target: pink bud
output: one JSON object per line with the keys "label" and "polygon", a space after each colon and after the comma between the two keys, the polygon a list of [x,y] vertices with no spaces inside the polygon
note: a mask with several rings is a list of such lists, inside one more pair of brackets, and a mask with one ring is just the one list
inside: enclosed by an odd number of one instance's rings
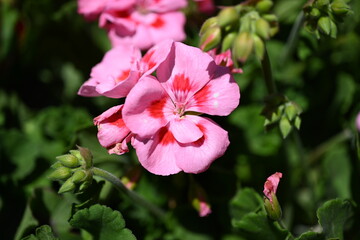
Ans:
{"label": "pink bud", "polygon": [[278,172],[275,173],[269,177],[267,179],[264,185],[264,189],[263,192],[266,197],[272,202],[272,194],[276,194],[277,189],[280,179],[281,177],[282,179],[282,173]]}

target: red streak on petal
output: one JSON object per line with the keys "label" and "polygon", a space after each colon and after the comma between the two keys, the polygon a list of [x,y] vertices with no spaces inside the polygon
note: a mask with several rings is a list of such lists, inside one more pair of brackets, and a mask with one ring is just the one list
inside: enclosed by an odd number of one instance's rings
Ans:
{"label": "red streak on petal", "polygon": [[163,108],[165,107],[166,102],[166,98],[163,98],[152,102],[149,108],[149,113],[151,117],[156,118],[164,118]]}
{"label": "red streak on petal", "polygon": [[100,125],[106,123],[108,123],[116,126],[120,128],[125,127],[126,127],[124,122],[122,118],[122,114],[121,111],[119,111],[115,113],[108,118],[104,120],[104,121],[100,123]]}
{"label": "red streak on petal", "polygon": [[129,70],[124,70],[115,80],[116,83],[126,80],[129,76],[130,72],[130,68]]}
{"label": "red streak on petal", "polygon": [[152,62],[152,59],[151,59],[155,51],[153,50],[148,52],[147,52],[142,59],[142,62],[146,64],[147,65],[147,69],[149,69],[153,68],[156,64],[153,60]]}
{"label": "red streak on petal", "polygon": [[175,139],[173,135],[168,129],[167,127],[164,127],[159,130],[159,144],[164,145],[168,145],[175,142]]}
{"label": "red streak on petal", "polygon": [[113,17],[121,18],[125,18],[130,19],[130,12],[128,11],[111,11],[111,15],[115,16]]}
{"label": "red streak on petal", "polygon": [[186,78],[184,74],[179,74],[174,77],[173,86],[173,90],[177,91],[181,91],[186,92],[190,91],[191,88],[189,79],[187,76]]}
{"label": "red streak on petal", "polygon": [[151,26],[155,28],[160,28],[164,26],[165,24],[165,22],[158,16],[155,20],[155,21],[151,23]]}
{"label": "red streak on petal", "polygon": [[194,95],[195,104],[198,106],[202,106],[203,104],[208,102],[210,93],[211,93],[210,86],[211,85],[206,85]]}

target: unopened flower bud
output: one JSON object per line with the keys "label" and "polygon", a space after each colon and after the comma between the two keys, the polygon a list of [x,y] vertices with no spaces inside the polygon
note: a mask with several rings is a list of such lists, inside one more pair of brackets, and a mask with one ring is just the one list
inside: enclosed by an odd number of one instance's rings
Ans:
{"label": "unopened flower bud", "polygon": [[54,180],[63,180],[68,179],[71,175],[71,170],[69,168],[65,167],[59,167],[53,171],[48,177],[49,179]]}
{"label": "unopened flower bud", "polygon": [[199,34],[200,36],[204,34],[205,34],[206,31],[210,28],[218,25],[218,21],[217,17],[210,17],[212,18],[208,18],[203,24],[200,30]]}
{"label": "unopened flower bud", "polygon": [[69,192],[73,191],[76,187],[77,186],[73,183],[71,178],[69,178],[69,180],[68,178],[60,188],[58,192],[60,194],[67,192]]}
{"label": "unopened flower bud", "polygon": [[239,15],[237,11],[234,7],[226,7],[221,10],[218,15],[218,24],[220,27],[224,27],[228,25],[230,25],[239,19]]}
{"label": "unopened flower bud", "polygon": [[273,2],[270,0],[263,0],[259,1],[256,5],[256,9],[261,13],[264,13],[269,11],[273,5]]}
{"label": "unopened flower bud", "polygon": [[83,170],[78,170],[74,172],[71,178],[73,183],[78,183],[83,181],[83,179],[84,181],[87,175],[85,171]]}
{"label": "unopened flower bud", "polygon": [[277,221],[281,219],[282,217],[282,212],[281,207],[279,203],[275,194],[273,192],[272,195],[272,201],[266,198],[264,198],[264,203],[265,209],[269,218],[275,221]]}
{"label": "unopened flower bud", "polygon": [[319,28],[324,34],[329,35],[331,31],[331,19],[328,17],[321,17],[318,21],[318,26]]}
{"label": "unopened flower bud", "polygon": [[331,3],[330,2],[329,0],[316,0],[315,4],[319,7],[322,7]]}
{"label": "unopened flower bud", "polygon": [[91,153],[89,149],[82,147],[78,146],[79,151],[81,155],[85,162],[85,169],[88,169],[92,167],[93,165],[92,158],[93,158]]}
{"label": "unopened flower bud", "polygon": [[66,155],[62,155],[55,158],[60,161],[62,165],[66,167],[73,168],[80,166],[80,162],[74,155],[70,154],[64,154]]}
{"label": "unopened flower bud", "polygon": [[234,41],[232,52],[234,57],[241,62],[245,62],[251,53],[253,49],[254,41],[252,35],[248,32],[240,32],[236,37]]}
{"label": "unopened flower bud", "polygon": [[332,4],[331,5],[331,9],[334,14],[339,16],[343,16],[349,13],[350,9],[349,5],[348,5],[342,0],[334,0]]}
{"label": "unopened flower bud", "polygon": [[320,10],[316,8],[312,8],[309,14],[312,18],[316,19],[320,17],[321,15],[321,14]]}
{"label": "unopened flower bud", "polygon": [[52,165],[51,166],[52,169],[56,169],[60,167],[64,167],[63,166],[61,163],[61,162],[58,161],[56,162]]}
{"label": "unopened flower bud", "polygon": [[262,15],[262,18],[269,22],[270,24],[274,22],[278,22],[278,19],[276,15],[272,14],[266,14]]}
{"label": "unopened flower bud", "polygon": [[262,38],[264,39],[268,39],[270,36],[270,26],[268,22],[262,18],[260,18],[256,20],[255,25],[256,34]]}
{"label": "unopened flower bud", "polygon": [[258,59],[262,60],[265,52],[265,45],[262,39],[258,36],[254,34],[253,36],[254,44],[255,55],[256,55]]}
{"label": "unopened flower bud", "polygon": [[214,48],[220,43],[221,39],[221,31],[220,27],[215,27],[208,28],[206,32],[201,36],[200,41],[200,48],[205,52],[210,50]]}
{"label": "unopened flower bud", "polygon": [[223,38],[221,51],[224,52],[232,47],[232,46],[237,34],[237,32],[232,32],[228,34]]}

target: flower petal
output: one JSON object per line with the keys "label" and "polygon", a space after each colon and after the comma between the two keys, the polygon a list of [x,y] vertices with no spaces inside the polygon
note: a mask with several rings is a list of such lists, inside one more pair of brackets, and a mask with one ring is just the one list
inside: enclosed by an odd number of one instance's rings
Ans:
{"label": "flower petal", "polygon": [[182,170],[177,166],[176,161],[176,156],[181,149],[179,149],[179,146],[171,132],[167,129],[169,128],[165,126],[156,133],[153,138],[145,139],[135,136],[132,144],[136,151],[139,161],[145,169],[154,174],[161,175],[165,175],[176,174]]}
{"label": "flower petal", "polygon": [[166,125],[175,115],[173,114],[174,106],[171,100],[155,77],[151,76],[146,76],[139,80],[139,81],[129,93],[124,104],[123,115],[124,120],[127,126],[133,133],[137,134],[141,137],[150,137],[158,131],[162,127]]}
{"label": "flower petal", "polygon": [[217,66],[216,74],[212,80],[211,80],[189,100],[187,110],[192,111],[204,113],[212,115],[217,115],[224,116],[228,115],[238,106],[240,98],[240,91],[238,86],[227,68],[223,67]]}
{"label": "flower petal", "polygon": [[198,48],[192,47],[179,42],[174,42],[174,49],[169,53],[169,57],[157,68],[157,75],[159,80],[172,99],[176,102],[184,103],[194,95],[198,91],[210,80],[213,73],[211,71],[216,65],[211,56],[203,52]]}
{"label": "flower petal", "polygon": [[98,132],[97,136],[99,141],[102,146],[108,149],[113,148],[116,144],[120,143],[130,134],[130,130],[126,126],[122,118],[122,113],[123,105],[119,105],[111,108],[106,111],[94,119],[94,124],[98,126]]}
{"label": "flower petal", "polygon": [[181,150],[177,152],[176,159],[176,165],[180,168],[185,172],[190,173],[199,173],[205,171],[210,165],[214,160],[222,156],[225,152],[229,144],[228,133],[218,125],[211,120],[203,117],[195,116],[188,116],[188,118],[196,124],[203,133],[203,137],[196,141],[196,142],[184,144],[179,144]]}
{"label": "flower petal", "polygon": [[263,192],[266,197],[272,202],[272,198],[271,193],[276,194],[277,189],[280,179],[281,177],[282,179],[282,174],[281,172],[277,172],[275,173],[269,177],[267,179],[264,185],[264,189]]}
{"label": "flower petal", "polygon": [[185,115],[185,118],[176,118],[171,121],[170,122],[169,129],[172,133],[177,141],[181,143],[187,143],[194,142],[201,138],[203,135],[202,131],[199,128],[195,123],[190,120],[188,120]]}
{"label": "flower petal", "polygon": [[154,12],[166,12],[180,10],[178,9],[186,7],[187,3],[187,1],[185,0],[175,0],[177,1],[169,0],[145,0],[143,4],[146,9],[147,9]]}

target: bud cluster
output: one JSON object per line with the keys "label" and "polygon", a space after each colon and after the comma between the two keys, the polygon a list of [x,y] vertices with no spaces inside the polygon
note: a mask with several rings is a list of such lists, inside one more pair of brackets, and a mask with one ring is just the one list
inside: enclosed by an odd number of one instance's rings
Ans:
{"label": "bud cluster", "polygon": [[243,63],[247,60],[249,56],[253,53],[260,59],[262,59],[264,55],[265,47],[264,41],[276,34],[278,30],[278,21],[276,15],[269,13],[273,5],[272,0],[255,0],[253,1],[247,1],[235,6],[223,8],[218,14],[217,16],[207,19],[202,26],[200,32],[200,48],[206,51],[210,50],[221,45],[221,52],[231,49],[233,58]]}
{"label": "bud cluster", "polygon": [[346,2],[346,0],[316,0],[312,1],[304,7],[305,18],[306,22],[306,28],[317,36],[317,38],[320,38],[320,34],[326,35],[336,39],[337,33],[337,28],[338,30],[337,24],[341,23],[344,19],[351,11],[349,6]]}
{"label": "bud cluster", "polygon": [[51,166],[54,170],[48,177],[49,179],[57,181],[64,181],[58,192],[60,193],[71,192],[75,190],[82,191],[86,189],[91,183],[93,175],[91,170],[92,166],[92,156],[89,150],[78,146],[78,150],[70,150],[70,153],[56,157],[58,161]]}
{"label": "bud cluster", "polygon": [[302,111],[300,107],[296,103],[289,100],[283,95],[273,95],[268,97],[265,101],[265,106],[261,114],[266,117],[264,125],[265,125],[266,131],[278,125],[283,138],[286,138],[293,128],[300,129],[301,121],[300,115]]}

